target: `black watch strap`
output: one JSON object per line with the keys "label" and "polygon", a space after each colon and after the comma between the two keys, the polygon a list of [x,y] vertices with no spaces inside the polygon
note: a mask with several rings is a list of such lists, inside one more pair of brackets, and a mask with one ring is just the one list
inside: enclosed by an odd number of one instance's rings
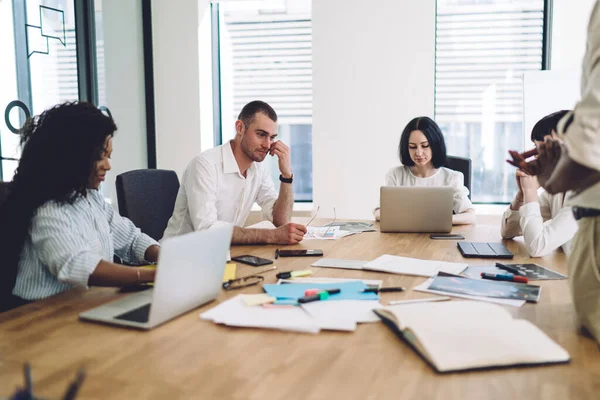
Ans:
{"label": "black watch strap", "polygon": [[279,179],[281,182],[286,183],[292,183],[293,181],[293,173],[292,176],[289,178],[284,178],[280,173]]}

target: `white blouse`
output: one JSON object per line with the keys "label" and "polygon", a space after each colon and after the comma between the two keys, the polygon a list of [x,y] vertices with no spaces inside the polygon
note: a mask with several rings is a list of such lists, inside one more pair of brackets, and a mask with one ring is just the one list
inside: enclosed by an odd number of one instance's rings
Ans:
{"label": "white blouse", "polygon": [[[400,165],[389,170],[385,177],[385,186],[449,186],[454,189],[453,200],[453,209],[456,214],[462,213],[469,209],[473,209],[473,205],[468,197],[469,193],[468,189],[464,185],[464,178],[463,173],[443,167],[439,168],[433,176],[425,177],[418,177],[413,174],[410,167]],[[379,205],[375,210],[379,209]]]}
{"label": "white blouse", "polygon": [[541,257],[562,246],[565,253],[569,256],[571,248],[571,241],[577,232],[578,226],[572,212],[572,207],[565,205],[570,200],[562,194],[551,195],[540,189],[539,202],[532,202],[522,205],[518,211],[513,210],[509,207],[504,214],[502,220],[501,234],[504,239],[511,239],[516,236],[523,235],[525,244],[530,257]]}

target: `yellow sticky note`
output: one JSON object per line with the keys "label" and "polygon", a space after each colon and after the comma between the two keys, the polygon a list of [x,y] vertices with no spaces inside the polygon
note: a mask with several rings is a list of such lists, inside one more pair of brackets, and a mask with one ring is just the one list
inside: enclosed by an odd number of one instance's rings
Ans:
{"label": "yellow sticky note", "polygon": [[246,305],[249,306],[255,306],[263,304],[273,303],[276,299],[276,298],[268,296],[267,294],[263,293],[264,294],[243,295],[243,299]]}
{"label": "yellow sticky note", "polygon": [[223,278],[223,282],[227,282],[228,280],[232,280],[236,278],[236,264],[232,263],[227,263],[225,269]]}

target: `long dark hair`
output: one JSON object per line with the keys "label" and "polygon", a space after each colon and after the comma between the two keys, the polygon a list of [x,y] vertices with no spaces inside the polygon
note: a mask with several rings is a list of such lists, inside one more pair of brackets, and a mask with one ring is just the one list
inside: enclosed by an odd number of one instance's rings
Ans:
{"label": "long dark hair", "polygon": [[49,201],[72,204],[77,198],[86,195],[87,186],[104,149],[106,138],[113,135],[117,127],[112,119],[104,114],[92,104],[81,102],[59,104],[27,121],[21,131],[21,143],[23,149],[19,164],[10,187],[10,193],[5,201],[0,207],[0,253],[2,257],[0,287],[0,299],[3,303],[9,299],[16,280],[20,255],[29,232],[32,218],[37,208]]}
{"label": "long dark hair", "polygon": [[432,163],[435,168],[439,168],[447,164],[447,158],[446,147],[444,137],[441,130],[435,121],[428,117],[424,116],[412,119],[405,127],[401,136],[398,151],[401,163],[406,166],[414,166],[414,161],[410,158],[409,147],[409,138],[411,133],[416,130],[422,131],[428,141],[432,151]]}

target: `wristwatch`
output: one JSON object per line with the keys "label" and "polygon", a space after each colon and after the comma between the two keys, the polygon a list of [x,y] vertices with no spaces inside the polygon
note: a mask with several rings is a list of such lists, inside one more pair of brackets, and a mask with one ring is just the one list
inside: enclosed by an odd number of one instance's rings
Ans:
{"label": "wristwatch", "polygon": [[289,178],[284,178],[280,173],[279,179],[281,182],[286,183],[292,183],[293,181],[293,173],[292,176]]}

